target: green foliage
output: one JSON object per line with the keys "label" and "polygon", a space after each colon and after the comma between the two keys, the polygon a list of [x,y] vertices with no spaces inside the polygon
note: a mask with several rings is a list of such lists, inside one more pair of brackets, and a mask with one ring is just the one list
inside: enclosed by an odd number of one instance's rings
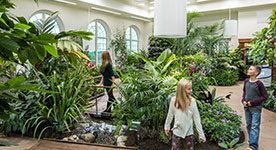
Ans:
{"label": "green foliage", "polygon": [[[235,71],[227,69],[228,70],[222,69],[217,69],[212,72],[210,76],[214,78],[217,84],[221,86],[230,86],[235,84],[239,79],[239,75],[237,71]],[[213,83],[214,85],[214,82]]]}
{"label": "green foliage", "polygon": [[[17,17],[13,15],[6,13],[2,13],[0,20],[0,46],[1,50],[0,55],[3,59],[8,60],[14,62],[23,64],[28,61],[33,65],[37,65],[46,58],[51,56],[58,57],[59,49],[64,50],[60,52],[63,52],[66,48],[67,52],[64,55],[66,56],[70,54],[70,62],[74,62],[72,60],[74,56],[78,58],[88,58],[79,50],[83,50],[79,45],[74,42],[66,40],[61,40],[61,38],[73,36],[80,36],[86,39],[92,39],[88,37],[93,34],[89,32],[83,31],[74,31],[62,32],[56,35],[50,33],[53,27],[53,20],[57,13],[55,13],[45,20],[40,20],[34,24],[29,22],[23,17]],[[40,23],[40,27],[36,24]]]}
{"label": "green foliage", "polygon": [[241,130],[241,116],[239,115],[227,105],[222,103],[220,102],[222,101],[214,101],[212,105],[210,104],[208,100],[204,100],[202,101],[197,101],[201,118],[203,129],[205,134],[209,137],[211,141],[217,141],[222,140],[226,141],[230,139],[232,139],[239,135],[239,134]]}
{"label": "green foliage", "polygon": [[239,80],[244,80],[247,76],[247,70],[248,68],[244,60],[242,60],[242,53],[240,49],[233,49],[229,55],[228,56],[230,57],[230,61],[229,64],[236,67],[239,73]]}
{"label": "green foliage", "polygon": [[[197,54],[195,53],[201,52],[206,54],[210,56],[215,56],[215,54],[223,54],[227,53],[228,49],[227,42],[224,40],[222,32],[224,21],[222,20],[209,26],[196,26],[192,21],[188,22],[187,29],[187,36],[184,38],[176,39],[175,42],[175,46],[173,49],[175,54],[179,56],[190,55]],[[199,17],[203,15],[201,15],[200,15],[194,17]],[[188,15],[189,17],[189,12]]]}
{"label": "green foliage", "polygon": [[86,99],[91,95],[87,91],[89,90],[88,87],[82,87],[84,81],[82,67],[75,69],[77,70],[68,68],[63,74],[58,74],[54,71],[50,77],[44,76],[46,75],[41,74],[41,82],[45,85],[51,90],[57,92],[46,96],[44,100],[38,102],[39,108],[38,115],[27,120],[22,130],[23,135],[27,130],[31,128],[35,128],[34,131],[34,136],[36,136],[36,133],[39,127],[43,129],[38,132],[40,132],[38,138],[40,138],[44,131],[48,129],[55,129],[59,133],[64,133],[65,130],[70,131],[70,126],[75,123],[79,121],[76,119],[92,105],[88,105]]}
{"label": "green foliage", "polygon": [[149,40],[149,44],[148,51],[149,52],[148,57],[154,60],[161,55],[162,52],[168,49],[172,49],[174,46],[174,39],[164,38],[160,38],[152,36],[150,36],[148,42]]}
{"label": "green foliage", "polygon": [[46,92],[51,93],[50,91],[39,89],[36,87],[41,87],[41,85],[35,84],[24,84],[25,80],[25,77],[21,76],[19,76],[14,78],[13,78],[3,83],[0,83],[0,97],[1,95],[0,102],[0,119],[4,120],[8,120],[10,116],[10,113],[14,112],[11,107],[9,103],[11,98],[12,99],[18,101],[20,101],[17,96],[13,93],[11,91],[20,89],[36,91],[42,92]]}
{"label": "green foliage", "polygon": [[13,8],[16,6],[9,0],[1,0],[0,3],[0,12],[6,12],[9,10],[7,9]]}
{"label": "green foliage", "polygon": [[147,70],[152,73],[157,77],[158,76],[162,78],[163,78],[171,74],[170,70],[169,70],[171,66],[172,66],[174,61],[176,61],[176,58],[174,54],[168,49],[167,49],[158,57],[156,61],[151,61],[151,60],[144,57],[137,53],[133,52],[133,53],[139,57],[146,63],[144,67],[145,70]]}
{"label": "green foliage", "polygon": [[275,96],[276,92],[275,93],[276,88],[274,87],[270,87],[272,88],[267,88],[268,97],[266,101],[264,103],[264,107],[275,110],[276,112],[276,94]]}
{"label": "green foliage", "polygon": [[1,59],[1,56],[0,59],[0,78],[4,77],[11,78],[15,75],[15,69],[16,71],[15,65],[16,64],[8,61],[6,61]]}
{"label": "green foliage", "polygon": [[236,138],[234,139],[230,142],[225,142],[227,143],[223,142],[218,143],[219,146],[225,149],[233,149],[233,150],[237,149],[237,148],[242,146],[246,144],[247,143],[241,143],[237,144],[239,140],[239,138]]}
{"label": "green foliage", "polygon": [[276,52],[275,45],[271,45],[272,41],[275,39],[276,35],[276,11],[273,7],[272,11],[273,13],[268,19],[268,21],[269,27],[266,27],[261,30],[261,32],[256,32],[254,35],[254,39],[250,44],[250,48],[248,51],[248,55],[249,53],[248,59],[254,63],[257,64],[266,63],[271,63],[273,60],[274,62],[276,61],[276,57],[275,56]]}
{"label": "green foliage", "polygon": [[119,115],[115,122],[123,121],[125,125],[126,124],[135,120],[142,122],[145,122],[153,128],[157,129],[162,126],[164,121],[165,121],[168,109],[169,103],[168,94],[175,92],[175,88],[176,82],[172,77],[167,77],[163,79],[158,76],[155,76],[152,72],[144,70],[138,70],[129,68],[126,74],[121,74],[121,82],[118,86],[120,93],[126,100],[120,100],[120,104],[117,105],[113,111],[113,115]]}
{"label": "green foliage", "polygon": [[115,52],[116,58],[115,62],[116,62],[117,65],[118,63],[119,68],[123,70],[124,68],[125,70],[127,62],[128,56],[127,48],[126,46],[125,31],[122,32],[117,30],[115,34],[113,36],[113,40],[112,38],[110,46]]}

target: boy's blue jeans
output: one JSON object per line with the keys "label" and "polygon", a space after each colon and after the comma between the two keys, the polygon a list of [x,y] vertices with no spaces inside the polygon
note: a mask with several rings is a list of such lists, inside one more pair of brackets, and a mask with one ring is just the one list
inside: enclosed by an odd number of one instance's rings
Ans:
{"label": "boy's blue jeans", "polygon": [[246,108],[245,109],[244,108],[245,112],[246,125],[249,137],[249,146],[253,147],[256,150],[258,150],[258,142],[260,130],[261,116],[261,112],[255,111],[250,111],[250,109]]}

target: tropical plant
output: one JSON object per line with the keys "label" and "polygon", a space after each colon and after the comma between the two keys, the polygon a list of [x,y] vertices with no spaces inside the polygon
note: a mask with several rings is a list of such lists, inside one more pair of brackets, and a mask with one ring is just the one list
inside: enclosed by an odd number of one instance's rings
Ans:
{"label": "tropical plant", "polygon": [[146,122],[146,124],[152,128],[158,129],[162,125],[166,118],[167,113],[170,99],[169,101],[168,97],[170,94],[175,92],[176,80],[173,78],[168,76],[163,79],[158,76],[155,76],[152,72],[145,70],[137,70],[133,68],[128,68],[127,73],[121,73],[121,82],[118,86],[120,93],[125,100],[121,99],[119,105],[118,103],[113,111],[113,115],[118,115],[118,118],[116,118],[116,122],[120,122],[121,123],[126,124],[135,120],[142,122]]}
{"label": "tropical plant", "polygon": [[276,52],[275,45],[272,45],[272,41],[275,39],[276,35],[276,9],[273,8],[272,10],[272,14],[268,19],[268,24],[269,26],[264,28],[259,32],[255,32],[253,41],[250,44],[250,48],[248,51],[248,55],[249,53],[248,59],[252,62],[256,64],[267,63],[271,64],[273,61],[276,62],[276,58],[275,56]]}
{"label": "tropical plant", "polygon": [[[83,53],[83,50],[81,46],[77,43],[71,40],[66,39],[65,37],[75,38],[79,37],[88,40],[92,39],[88,37],[93,35],[92,33],[81,31],[75,32],[77,31],[62,32],[56,35],[52,34],[53,30],[55,26],[55,21],[58,16],[58,12],[57,11],[53,13],[49,16],[50,17],[40,19],[34,22],[34,24],[37,30],[38,30],[38,34],[50,34],[55,37],[53,39],[57,40],[55,45],[54,45],[58,51],[59,56],[63,56],[68,61],[74,65],[78,65],[78,61],[80,61],[80,58],[84,58],[88,60],[90,59]],[[39,60],[43,61],[43,58]]]}
{"label": "tropical plant", "polygon": [[26,84],[25,81],[25,77],[21,76],[19,76],[11,79],[10,79],[3,83],[1,81],[0,86],[0,108],[0,119],[4,120],[8,120],[10,116],[10,113],[14,112],[11,107],[9,103],[10,103],[10,99],[17,100],[15,101],[19,101],[21,100],[17,98],[19,97],[10,91],[21,89],[41,92],[45,92],[51,93],[53,92],[49,91],[36,88],[42,86],[38,84]]}
{"label": "tropical plant", "polygon": [[[85,39],[91,40],[89,36],[94,34],[84,31],[74,31],[62,32],[56,35],[48,33],[42,33],[38,30],[34,24],[29,22],[23,17],[17,17],[13,15],[6,13],[2,13],[0,21],[0,46],[1,50],[0,55],[3,59],[18,63],[24,64],[27,61],[34,65],[38,64],[46,58],[50,56],[58,57],[58,53],[57,48],[64,50],[66,48],[69,52],[73,49],[78,48],[77,45],[72,46],[67,43],[66,45],[66,41],[61,41],[64,43],[58,43],[59,39],[72,36],[81,36]],[[50,30],[51,24],[45,27],[47,32]],[[73,52],[75,55],[80,54],[76,56],[84,56],[81,54]]]}
{"label": "tropical plant", "polygon": [[246,144],[247,143],[241,143],[237,144],[239,140],[239,138],[236,138],[234,139],[230,142],[225,142],[227,143],[223,142],[218,143],[219,146],[225,149],[229,149],[233,150],[237,149],[237,148],[242,146]]}
{"label": "tropical plant", "polygon": [[115,61],[118,66],[121,70],[124,70],[126,67],[128,55],[126,44],[125,32],[124,30],[122,31],[117,30],[115,34],[113,35],[113,39],[111,41],[110,48],[114,50],[115,52],[115,57],[116,57]]}
{"label": "tropical plant", "polygon": [[228,70],[222,69],[219,69],[212,71],[211,75],[209,76],[214,78],[216,82],[212,82],[212,81],[209,82],[215,85],[215,83],[220,86],[230,86],[235,84],[239,79],[239,75],[237,71],[226,69]]}
{"label": "tropical plant", "polygon": [[174,39],[164,38],[160,38],[152,36],[150,36],[148,40],[149,41],[148,54],[149,52],[148,57],[153,60],[157,60],[155,59],[160,56],[162,52],[168,49],[172,49],[174,46]]}
{"label": "tropical plant", "polygon": [[146,58],[135,52],[132,52],[139,57],[146,63],[144,67],[144,69],[145,69],[154,74],[154,76],[162,78],[166,77],[172,73],[169,70],[173,63],[176,59],[175,55],[171,52],[172,51],[168,49],[164,51],[163,51],[161,55],[158,57],[156,61],[152,61]]}
{"label": "tropical plant", "polygon": [[58,74],[55,72],[52,73],[51,77],[46,76],[42,74],[36,76],[40,78],[41,84],[45,85],[51,90],[57,92],[50,95],[46,95],[44,100],[38,102],[40,109],[37,116],[35,116],[27,120],[22,130],[23,135],[29,128],[34,128],[34,137],[39,129],[41,129],[38,138],[40,138],[44,132],[48,129],[56,130],[59,133],[64,133],[65,130],[70,131],[70,126],[75,123],[78,122],[77,118],[90,107],[86,100],[91,95],[86,92],[90,89],[87,87],[82,87],[84,83],[85,79],[83,77],[83,69],[85,69],[81,67],[76,69],[69,68],[62,74]]}
{"label": "tropical plant", "polygon": [[275,87],[270,87],[272,88],[267,88],[268,97],[266,101],[264,103],[264,107],[269,108],[267,109],[271,109],[275,111],[276,111],[276,94],[275,90],[276,91]]}
{"label": "tropical plant", "polygon": [[15,63],[8,61],[3,60],[0,56],[0,78],[3,78],[4,77],[9,79],[13,77],[14,77],[16,68],[15,65]]}
{"label": "tropical plant", "polygon": [[206,26],[198,26],[191,20],[194,18],[203,16],[203,13],[189,12],[187,15],[187,36],[184,38],[180,38],[175,40],[174,48],[173,49],[175,54],[179,56],[190,55],[197,54],[195,53],[202,52],[208,54],[209,56],[213,56],[218,53],[226,53],[228,50],[227,42],[225,41],[224,40],[222,32],[223,26],[224,21],[222,20],[213,24],[214,25]]}

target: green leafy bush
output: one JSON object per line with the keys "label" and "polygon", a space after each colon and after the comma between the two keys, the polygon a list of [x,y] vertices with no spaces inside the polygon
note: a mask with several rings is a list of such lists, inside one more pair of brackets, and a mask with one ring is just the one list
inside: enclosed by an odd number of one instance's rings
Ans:
{"label": "green leafy bush", "polygon": [[[239,75],[237,71],[221,69],[219,69],[212,71],[212,72],[210,76],[214,78],[219,86],[230,86],[235,84],[239,79]],[[210,82],[214,84],[214,82],[212,81]]]}
{"label": "green leafy bush", "polygon": [[275,110],[276,112],[276,98],[275,93],[276,95],[275,90],[275,88],[268,88],[267,91],[269,97],[268,98],[264,103],[264,107]]}
{"label": "green leafy bush", "polygon": [[209,137],[211,141],[223,141],[221,140],[227,141],[231,140],[239,135],[241,130],[241,116],[236,113],[232,108],[224,104],[220,102],[222,101],[214,102],[212,106],[207,100],[205,101],[196,101],[198,102],[199,112],[200,112],[203,129],[207,137]]}
{"label": "green leafy bush", "polygon": [[176,83],[177,83],[175,79],[171,77],[167,77],[163,79],[158,76],[156,76],[151,72],[143,70],[129,69],[126,74],[121,74],[121,83],[117,86],[121,94],[125,100],[121,99],[119,104],[115,108],[112,113],[119,116],[114,120],[118,123],[128,124],[134,120],[143,122],[152,128],[158,129],[165,121],[168,109],[169,103],[168,95],[175,92],[175,87]]}
{"label": "green leafy bush", "polygon": [[56,92],[52,94],[49,94],[42,100],[38,102],[39,110],[37,115],[27,120],[22,130],[22,135],[29,129],[34,129],[34,136],[36,136],[36,132],[40,129],[38,138],[40,138],[44,131],[48,129],[56,130],[59,133],[64,133],[66,130],[70,132],[70,128],[74,123],[78,122],[77,118],[90,107],[86,100],[91,95],[86,92],[90,89],[87,87],[83,87],[84,81],[82,67],[75,69],[68,68],[63,74],[58,74],[54,71],[51,76],[46,76],[42,74],[36,77],[40,78],[41,84],[46,86],[50,90]]}

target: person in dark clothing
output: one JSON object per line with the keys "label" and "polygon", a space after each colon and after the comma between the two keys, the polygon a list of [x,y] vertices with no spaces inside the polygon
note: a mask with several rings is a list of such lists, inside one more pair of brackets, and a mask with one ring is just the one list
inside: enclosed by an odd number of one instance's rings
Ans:
{"label": "person in dark clothing", "polygon": [[268,97],[267,93],[263,84],[260,80],[257,79],[257,77],[260,73],[261,71],[261,67],[252,65],[248,70],[248,71],[247,75],[251,77],[247,79],[244,82],[243,92],[242,99],[242,103],[244,107],[245,114],[246,126],[249,137],[249,146],[248,150],[258,150],[258,143],[260,131],[261,115],[263,103]]}
{"label": "person in dark clothing", "polygon": [[[114,74],[112,67],[112,61],[110,55],[108,51],[104,51],[101,55],[102,61],[102,65],[100,69],[100,73],[102,74],[102,77],[100,82],[99,85],[110,86],[114,86],[114,83],[113,83],[115,79]],[[108,95],[108,99],[107,106],[105,112],[111,112],[111,107],[113,102],[117,102],[116,101],[113,95],[113,88],[106,88],[107,93]]]}

